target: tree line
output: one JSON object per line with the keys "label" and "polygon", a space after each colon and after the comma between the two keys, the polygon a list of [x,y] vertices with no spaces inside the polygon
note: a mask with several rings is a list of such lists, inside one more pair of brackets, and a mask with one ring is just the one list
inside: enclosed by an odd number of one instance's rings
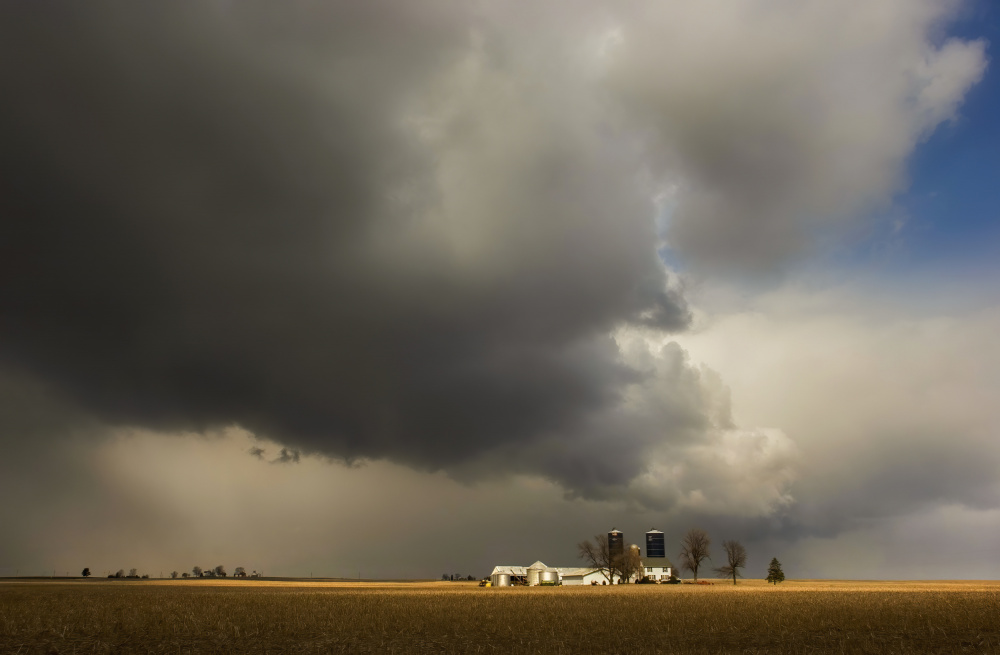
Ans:
{"label": "tree line", "polygon": [[[219,565],[204,569],[199,566],[194,566],[191,572],[180,573],[175,570],[170,573],[171,579],[184,578],[223,578],[229,575],[224,565]],[[147,573],[139,576],[137,568],[131,568],[127,574],[124,569],[120,569],[116,572],[108,575],[107,578],[146,579],[150,577]],[[255,570],[251,574],[247,574],[245,567],[239,566],[234,569],[233,577],[248,578],[257,578],[264,576]],[[92,576],[90,568],[86,567],[82,572],[84,578]]]}
{"label": "tree line", "polygon": [[[137,568],[131,568],[127,574],[124,569],[120,569],[116,572],[108,575],[107,578],[148,579],[150,576],[146,574],[139,575]],[[91,574],[89,568],[85,568],[82,573],[83,577],[89,577]]]}
{"label": "tree line", "polygon": [[[596,535],[593,541],[587,540],[578,544],[579,555],[587,564],[602,572],[610,584],[634,579],[638,583],[645,578],[638,546],[625,543],[620,551],[611,550],[607,535]],[[699,528],[691,528],[681,540],[680,567],[692,573],[695,583],[706,562],[712,560],[710,553],[711,539],[705,531]],[[722,543],[724,554],[724,562],[713,570],[718,576],[732,579],[735,586],[738,577],[743,577],[742,570],[746,566],[747,554],[745,547],[738,540],[727,540]],[[768,567],[767,583],[777,584],[785,579],[780,563],[775,556]]]}

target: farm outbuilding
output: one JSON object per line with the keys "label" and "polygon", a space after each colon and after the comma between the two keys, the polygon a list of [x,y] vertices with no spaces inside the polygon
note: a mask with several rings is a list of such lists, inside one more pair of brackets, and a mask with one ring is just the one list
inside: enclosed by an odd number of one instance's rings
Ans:
{"label": "farm outbuilding", "polygon": [[508,586],[512,584],[524,584],[530,586],[545,584],[580,585],[599,584],[606,579],[601,571],[590,568],[578,567],[550,567],[538,561],[529,566],[501,565],[496,566],[491,574],[491,586]]}
{"label": "farm outbuilding", "polygon": [[569,567],[560,569],[562,585],[586,585],[599,584],[608,581],[601,571],[590,568],[580,567]]}
{"label": "farm outbuilding", "polygon": [[500,565],[495,567],[491,575],[491,582],[492,586],[510,586],[514,584],[527,584],[527,567],[521,566]]}

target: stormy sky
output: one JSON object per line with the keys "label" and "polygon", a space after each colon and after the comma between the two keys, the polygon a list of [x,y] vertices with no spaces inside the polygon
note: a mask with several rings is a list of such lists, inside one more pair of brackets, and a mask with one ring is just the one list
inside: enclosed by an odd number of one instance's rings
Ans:
{"label": "stormy sky", "polygon": [[2,2],[0,10],[0,379],[0,575],[139,567],[152,574],[222,563],[290,575],[437,577],[442,572],[485,574],[497,563],[576,564],[575,543],[617,525],[634,542],[652,525],[667,532],[668,553],[689,526],[747,544],[753,578],[777,555],[791,577],[996,577],[995,547],[1000,541],[1000,380],[997,197],[1000,93],[990,58],[1000,16],[985,0],[618,2],[373,1]]}

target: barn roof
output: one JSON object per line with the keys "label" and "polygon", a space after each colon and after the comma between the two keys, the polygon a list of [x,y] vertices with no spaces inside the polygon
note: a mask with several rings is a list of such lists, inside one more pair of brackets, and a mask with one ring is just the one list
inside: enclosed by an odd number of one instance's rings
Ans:
{"label": "barn roof", "polygon": [[[598,571],[598,569],[585,567],[548,567],[543,564],[541,568],[536,568],[534,564],[530,567],[511,565],[496,565],[491,574],[491,575],[500,573],[515,576],[526,576],[529,569],[536,570],[558,571],[560,575],[565,576],[570,575],[575,576],[579,575],[581,576]],[[535,564],[542,564],[538,562]]]}
{"label": "barn roof", "polygon": [[492,574],[506,574],[516,576],[525,576],[527,573],[527,567],[511,565],[497,565],[492,572]]}

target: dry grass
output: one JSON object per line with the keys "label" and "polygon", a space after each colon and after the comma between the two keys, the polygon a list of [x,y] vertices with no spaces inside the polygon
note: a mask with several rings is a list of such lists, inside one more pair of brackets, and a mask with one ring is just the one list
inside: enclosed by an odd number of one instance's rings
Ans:
{"label": "dry grass", "polygon": [[779,653],[830,652],[842,653],[1000,652],[1000,583],[789,581],[774,589],[759,581],[710,585],[479,589],[474,583],[407,583],[385,584],[233,581],[90,581],[70,582],[0,582],[0,653],[161,653],[219,652],[286,653],[300,652],[405,653],[422,652]]}

